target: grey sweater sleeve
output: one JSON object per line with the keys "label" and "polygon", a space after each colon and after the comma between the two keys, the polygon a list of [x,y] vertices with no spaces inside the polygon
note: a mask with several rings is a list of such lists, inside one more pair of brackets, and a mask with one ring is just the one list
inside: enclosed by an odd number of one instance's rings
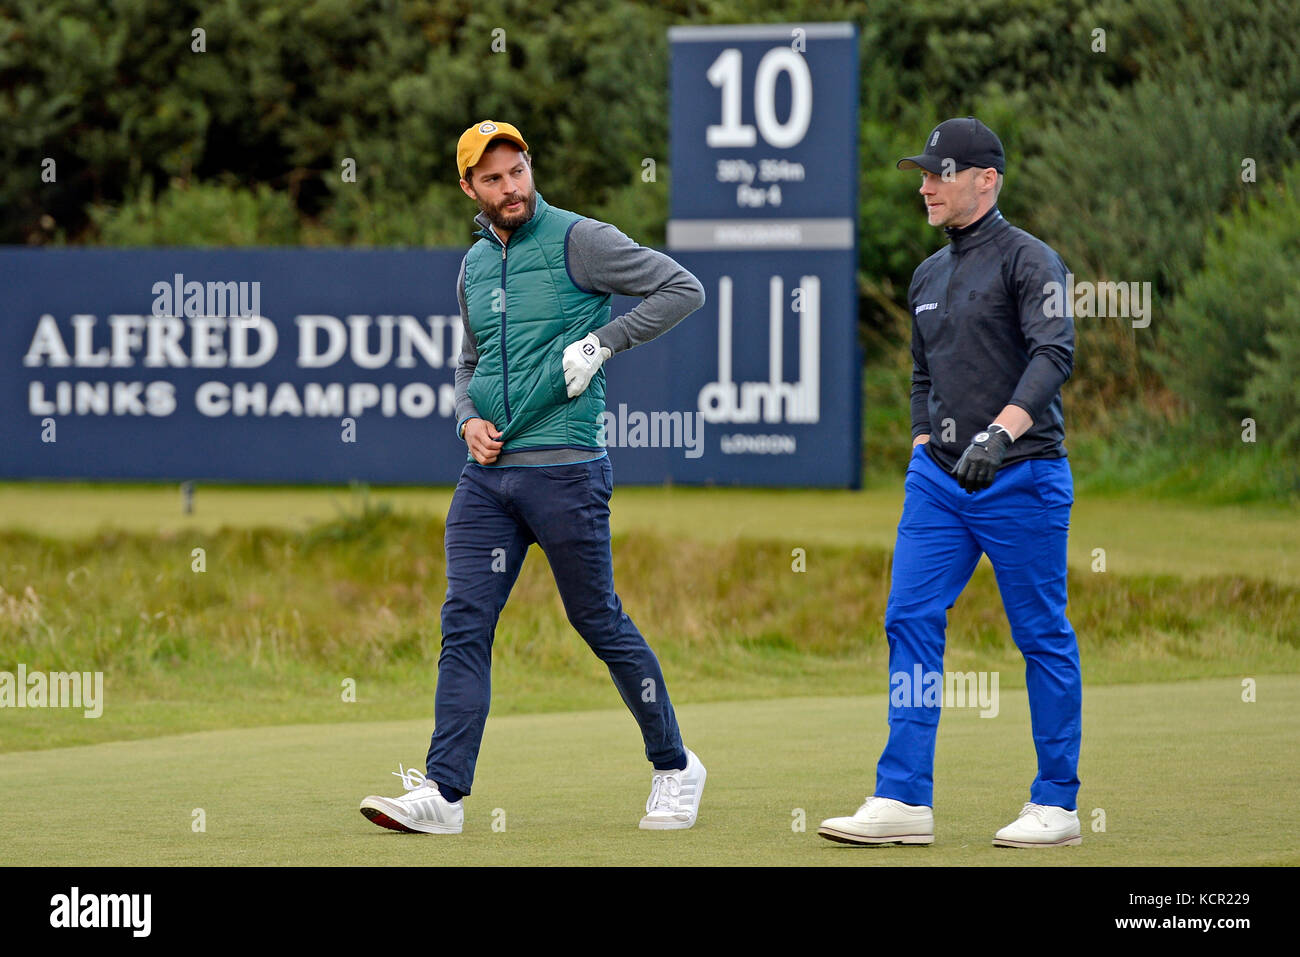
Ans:
{"label": "grey sweater sleeve", "polygon": [[478,361],[476,341],[470,328],[464,287],[465,275],[465,262],[463,258],[457,280],[457,296],[463,328],[463,339],[457,367],[455,371],[455,390],[456,432],[459,438],[461,428],[468,419],[480,416],[468,394],[468,388]]}
{"label": "grey sweater sleeve", "polygon": [[570,229],[566,251],[571,277],[580,288],[603,293],[641,297],[645,300],[633,309],[594,331],[601,343],[615,354],[650,341],[661,335],[704,304],[706,295],[698,279],[668,256],[637,244],[611,224],[584,218]]}

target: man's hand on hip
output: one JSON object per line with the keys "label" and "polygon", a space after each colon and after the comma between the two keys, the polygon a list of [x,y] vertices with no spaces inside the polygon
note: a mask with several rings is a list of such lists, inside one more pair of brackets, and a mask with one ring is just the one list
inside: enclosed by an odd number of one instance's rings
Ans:
{"label": "man's hand on hip", "polygon": [[589,333],[586,337],[569,345],[564,350],[562,360],[568,398],[574,398],[586,390],[592,378],[600,368],[604,361],[612,355],[612,351],[607,347],[603,347],[595,333]]}
{"label": "man's hand on hip", "polygon": [[493,423],[481,418],[471,418],[465,424],[463,434],[472,455],[480,465],[489,465],[497,459],[503,444],[499,439],[501,435]]}
{"label": "man's hand on hip", "polygon": [[962,488],[969,493],[988,488],[991,484],[1007,452],[1014,440],[1010,432],[1001,425],[991,424],[986,430],[976,434],[956,464],[953,473]]}

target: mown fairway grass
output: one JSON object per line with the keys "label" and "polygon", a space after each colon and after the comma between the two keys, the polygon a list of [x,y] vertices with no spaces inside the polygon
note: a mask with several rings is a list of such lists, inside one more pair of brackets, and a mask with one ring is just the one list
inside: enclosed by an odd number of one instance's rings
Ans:
{"label": "mown fairway grass", "polygon": [[[651,833],[636,829],[650,782],[634,723],[624,710],[500,717],[489,721],[473,795],[466,800],[466,830],[458,837],[404,835],[380,829],[357,813],[366,793],[401,794],[396,764],[421,766],[429,728],[423,721],[336,724],[219,731],[86,747],[0,755],[2,863],[32,865],[335,865],[720,864],[871,866],[915,865],[1292,865],[1300,863],[1290,797],[1300,785],[1293,744],[1300,733],[1300,676],[1263,676],[1256,703],[1243,703],[1238,681],[1210,680],[1087,689],[1085,696],[1080,812],[1085,837],[1081,847],[1030,851],[991,848],[992,833],[1017,815],[1035,770],[1027,706],[1023,691],[1002,692],[998,716],[986,720],[970,709],[946,710],[936,756],[936,844],[928,848],[856,848],[828,843],[814,835],[821,818],[852,813],[872,786],[871,770],[885,739],[885,697],[804,698],[688,705],[678,709],[687,739],[709,768],[700,821],[692,831]],[[193,831],[194,809],[203,809],[206,831]]]}

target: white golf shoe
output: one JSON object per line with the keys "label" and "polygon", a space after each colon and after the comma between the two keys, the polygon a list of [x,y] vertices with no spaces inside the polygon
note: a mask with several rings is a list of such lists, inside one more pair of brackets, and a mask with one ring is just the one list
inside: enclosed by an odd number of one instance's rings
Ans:
{"label": "white golf shoe", "polygon": [[992,842],[994,846],[1027,848],[1039,847],[1077,846],[1081,844],[1081,830],[1077,810],[1069,811],[1061,807],[1026,803],[1017,820],[997,831]]}
{"label": "white golf shoe", "polygon": [[863,845],[907,844],[912,845],[928,845],[934,842],[933,807],[909,805],[893,799],[870,796],[853,816],[833,818],[823,821],[816,833],[833,842]]}
{"label": "white golf shoe", "polygon": [[360,811],[367,819],[382,827],[403,832],[415,833],[458,834],[462,832],[464,816],[463,801],[449,802],[442,796],[434,782],[426,780],[423,773],[415,769],[403,770],[399,764],[399,772],[392,772],[401,779],[408,793],[395,799],[370,795],[361,802]]}
{"label": "white golf shoe", "polygon": [[646,814],[639,823],[640,829],[654,830],[671,829],[686,829],[692,827],[696,821],[701,797],[707,774],[706,770],[696,755],[687,749],[687,767],[683,770],[654,772],[650,794],[646,804]]}

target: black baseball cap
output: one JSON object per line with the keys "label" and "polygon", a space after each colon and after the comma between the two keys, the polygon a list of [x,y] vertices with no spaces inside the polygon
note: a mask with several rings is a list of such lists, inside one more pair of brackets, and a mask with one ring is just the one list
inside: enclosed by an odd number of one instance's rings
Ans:
{"label": "black baseball cap", "polygon": [[945,173],[944,161],[951,159],[954,165],[950,167],[953,172],[969,168],[995,168],[999,174],[1006,172],[1003,146],[992,130],[974,117],[948,119],[936,126],[929,136],[922,154],[901,159],[897,164],[898,169],[922,169],[935,174]]}

